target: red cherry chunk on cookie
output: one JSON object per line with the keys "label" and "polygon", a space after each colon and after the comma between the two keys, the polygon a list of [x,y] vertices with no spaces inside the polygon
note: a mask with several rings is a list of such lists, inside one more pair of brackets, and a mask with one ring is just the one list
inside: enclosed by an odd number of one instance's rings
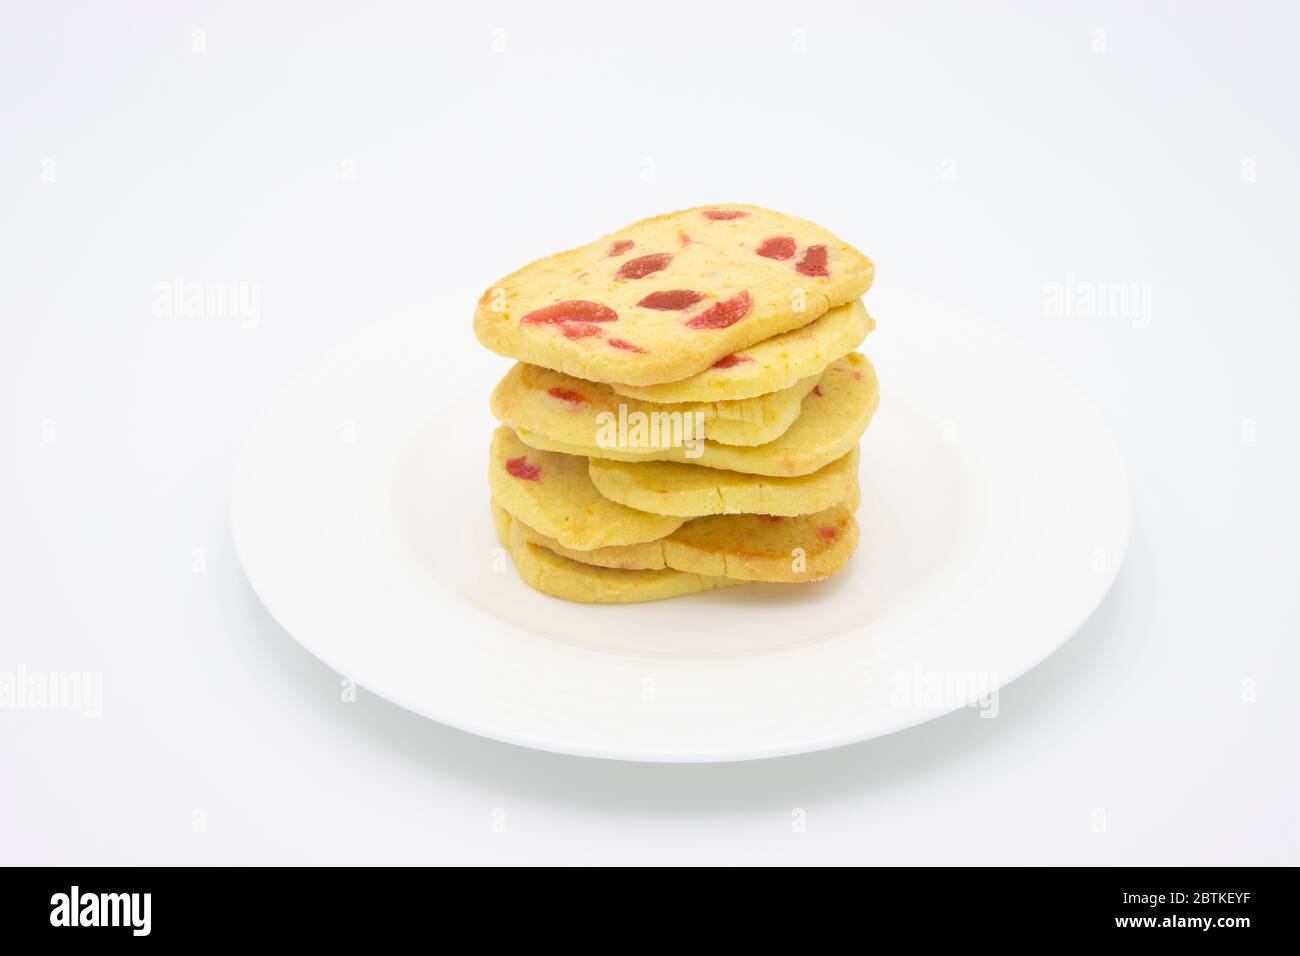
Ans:
{"label": "red cherry chunk on cookie", "polygon": [[616,257],[622,255],[635,246],[635,243],[631,240],[619,240],[612,243],[609,249],[608,257]]}
{"label": "red cherry chunk on cookie", "polygon": [[705,311],[686,322],[687,327],[695,329],[718,329],[728,327],[743,319],[750,311],[753,303],[748,291],[742,291],[730,299],[717,303]]}
{"label": "red cherry chunk on cookie", "polygon": [[721,221],[733,220],[747,216],[747,212],[730,210],[705,210],[703,213],[704,217],[710,220]]}
{"label": "red cherry chunk on cookie", "polygon": [[540,465],[529,462],[525,456],[511,458],[506,461],[506,470],[512,477],[530,481],[540,481],[541,469]]}
{"label": "red cherry chunk on cookie", "polygon": [[621,339],[612,338],[608,340],[608,344],[613,347],[618,349],[636,353],[645,353],[644,349],[634,344]]}
{"label": "red cherry chunk on cookie", "polygon": [[716,361],[711,367],[715,369],[728,369],[742,363],[752,361],[752,357],[732,353]]}
{"label": "red cherry chunk on cookie", "polygon": [[698,303],[706,298],[703,294],[690,290],[663,290],[651,293],[637,303],[639,307],[660,311],[680,311]]}
{"label": "red cherry chunk on cookie", "polygon": [[757,255],[776,260],[788,260],[794,256],[796,248],[795,240],[790,237],[770,237],[759,244],[755,251]]}
{"label": "red cherry chunk on cookie", "polygon": [[671,253],[655,253],[628,260],[619,268],[615,275],[615,279],[639,279],[657,272],[667,267],[673,257]]}
{"label": "red cherry chunk on cookie", "polygon": [[585,395],[575,390],[557,386],[549,389],[547,394],[561,401],[574,405],[582,405],[586,403]]}
{"label": "red cherry chunk on cookie", "polygon": [[796,266],[796,271],[804,275],[816,277],[825,277],[829,275],[827,268],[827,248],[823,245],[814,245],[807,248],[803,258]]}
{"label": "red cherry chunk on cookie", "polygon": [[601,329],[596,325],[584,323],[567,323],[560,325],[560,329],[567,338],[574,340],[601,335]]}
{"label": "red cherry chunk on cookie", "polygon": [[601,323],[616,321],[619,317],[614,310],[602,304],[585,300],[568,300],[538,309],[523,316],[520,323],[531,324]]}

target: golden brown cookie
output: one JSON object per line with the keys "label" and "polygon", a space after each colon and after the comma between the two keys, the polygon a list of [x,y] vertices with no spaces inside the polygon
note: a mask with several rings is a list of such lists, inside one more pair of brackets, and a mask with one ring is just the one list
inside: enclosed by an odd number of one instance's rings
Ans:
{"label": "golden brown cookie", "polygon": [[767,515],[725,515],[693,519],[662,540],[577,552],[513,518],[512,531],[528,543],[548,549],[562,557],[603,568],[626,570],[659,570],[667,568],[710,576],[722,576],[743,580],[796,583],[819,580],[839,571],[851,556],[860,535],[853,514],[860,500],[856,490],[849,499],[820,512],[791,518]]}
{"label": "golden brown cookie", "polygon": [[541,451],[525,446],[508,426],[500,426],[494,434],[490,449],[489,484],[493,497],[512,514],[568,547],[582,550],[656,540],[672,532],[681,525],[683,519],[641,512],[617,503],[601,495],[591,482],[586,459],[558,453]]}
{"label": "golden brown cookie", "polygon": [[875,267],[867,257],[816,223],[755,206],[728,204],[692,208],[643,220],[588,244],[535,261],[494,284],[481,297],[473,323],[479,341],[494,352],[591,381],[646,385],[675,381],[700,373],[725,357],[771,337],[808,324],[831,308],[857,300],[871,285]]}
{"label": "golden brown cookie", "polygon": [[855,350],[876,325],[861,301],[833,308],[807,325],[768,339],[725,357],[700,373],[678,381],[646,386],[612,385],[615,391],[628,397],[656,403],[707,402],[742,399],[778,391],[810,376],[819,376],[830,363]]}
{"label": "golden brown cookie", "polygon": [[739,473],[675,462],[621,462],[593,458],[589,460],[589,474],[598,491],[610,499],[641,511],[686,517],[720,514],[763,514],[794,516],[819,511],[847,498],[858,487],[859,449],[856,444],[849,453],[807,475],[788,478]]}
{"label": "golden brown cookie", "polygon": [[791,477],[810,474],[848,453],[859,441],[879,403],[879,388],[873,367],[860,353],[851,353],[830,365],[817,385],[803,401],[799,418],[776,440],[759,446],[730,446],[705,439],[697,448],[643,449],[635,446],[632,432],[620,437],[615,447],[588,448],[557,441],[524,429],[518,431],[519,439],[534,448],[622,461],[679,461],[706,467],[768,476]]}
{"label": "golden brown cookie", "polygon": [[607,385],[586,381],[538,366],[518,362],[495,388],[490,401],[493,415],[513,428],[534,432],[574,447],[597,449],[602,441],[616,440],[620,429],[638,429],[648,448],[670,448],[707,438],[729,445],[758,445],[777,439],[800,415],[802,399],[817,385],[821,375],[814,375],[780,391],[743,400],[663,404],[645,402],[620,395]]}
{"label": "golden brown cookie", "polygon": [[499,536],[511,554],[522,579],[533,589],[551,596],[580,603],[617,604],[656,601],[744,583],[721,577],[709,577],[670,569],[656,570],[617,570],[579,562],[562,556],[544,547],[531,543],[517,532],[517,524],[506,511],[494,502],[493,509]]}

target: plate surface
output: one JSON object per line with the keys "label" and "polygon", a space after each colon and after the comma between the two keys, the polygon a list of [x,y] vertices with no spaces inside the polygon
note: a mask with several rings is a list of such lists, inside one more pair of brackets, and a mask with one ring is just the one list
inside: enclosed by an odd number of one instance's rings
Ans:
{"label": "plate surface", "polygon": [[550,599],[524,586],[493,535],[486,480],[489,392],[509,363],[477,354],[471,336],[448,344],[447,325],[469,326],[465,299],[423,304],[368,327],[301,374],[272,402],[255,428],[237,466],[230,502],[234,543],[250,583],[277,620],[310,652],[363,687],[415,712],[474,733],[535,748],[599,757],[651,761],[724,761],[779,756],[836,746],[893,732],[964,706],[995,707],[997,690],[1056,650],[1095,610],[1117,573],[1128,541],[1131,503],[1123,464],[1107,428],[1090,404],[1041,357],[986,323],[893,290],[867,300],[881,327],[864,345],[882,380],[882,402],[862,445],[862,544],[845,572],[828,581],[802,586],[754,585],[651,604],[591,607]]}

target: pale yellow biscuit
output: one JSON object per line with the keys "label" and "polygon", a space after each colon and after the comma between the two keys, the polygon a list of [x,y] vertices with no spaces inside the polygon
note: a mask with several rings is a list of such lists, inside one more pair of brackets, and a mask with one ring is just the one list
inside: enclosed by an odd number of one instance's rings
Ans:
{"label": "pale yellow biscuit", "polygon": [[681,525],[683,519],[638,511],[612,501],[598,492],[590,479],[586,459],[563,454],[536,450],[523,444],[508,426],[501,426],[494,433],[490,449],[489,484],[494,498],[522,520],[568,547],[581,550],[649,541],[664,537]]}
{"label": "pale yellow biscuit", "polygon": [[721,515],[694,519],[664,540],[665,561],[671,568],[703,575],[718,575],[741,580],[799,583],[823,579],[839,572],[851,557],[858,543],[860,532],[849,502],[814,514],[795,517],[752,515]]}
{"label": "pale yellow biscuit", "polygon": [[[527,542],[547,549],[560,556],[586,564],[606,568],[624,570],[661,570],[668,567],[664,560],[663,539],[635,544],[604,547],[583,551],[565,547],[552,537],[543,534],[507,512],[512,528]],[[506,511],[494,498],[492,502],[495,513]],[[503,538],[504,543],[509,544],[508,538]],[[498,520],[498,532],[502,528]]]}
{"label": "pale yellow biscuit", "polygon": [[619,570],[595,566],[570,559],[527,540],[518,531],[518,523],[495,501],[493,509],[499,535],[510,552],[522,579],[531,587],[550,596],[581,603],[617,604],[656,601],[745,583],[739,580],[699,575],[670,569],[656,570]]}
{"label": "pale yellow biscuit", "polygon": [[702,403],[654,404],[620,396],[607,385],[586,381],[539,366],[517,363],[491,393],[491,412],[511,427],[538,433],[556,441],[594,451],[603,443],[619,442],[621,435],[630,435],[637,444],[652,448],[680,446],[704,438],[735,445],[758,445],[777,439],[799,416],[802,400],[818,383],[820,375],[813,375],[782,391],[743,400]]}
{"label": "pale yellow biscuit", "polygon": [[607,569],[655,571],[667,568],[712,577],[722,576],[738,580],[799,583],[823,579],[839,571],[852,555],[860,534],[852,513],[859,504],[856,490],[848,500],[816,513],[797,517],[758,515],[725,515],[694,519],[659,541],[584,551],[570,550],[515,518],[510,528],[513,534],[568,559]]}
{"label": "pale yellow biscuit", "polygon": [[679,381],[645,386],[613,384],[612,388],[621,395],[655,403],[708,402],[749,398],[781,390],[808,376],[819,375],[827,365],[857,348],[876,324],[860,301],[835,307],[808,325],[765,340],[724,358],[702,372]]}
{"label": "pale yellow biscuit", "polygon": [[609,499],[642,511],[686,517],[728,514],[763,514],[793,516],[817,512],[845,499],[858,487],[859,451],[857,445],[847,454],[807,475],[795,477],[775,477],[747,474],[674,462],[622,462],[591,458],[588,472],[597,489]]}
{"label": "pale yellow biscuit", "polygon": [[501,280],[482,294],[473,324],[480,342],[494,352],[589,380],[641,386],[679,380],[700,373],[726,356],[768,338],[808,324],[832,307],[852,302],[868,290],[875,272],[870,259],[813,222],[754,206],[729,204],[689,209],[640,221],[584,246],[538,260]]}
{"label": "pale yellow biscuit", "polygon": [[642,451],[625,447],[591,449],[555,441],[522,429],[517,436],[527,445],[539,449],[625,461],[681,461],[706,467],[752,474],[787,477],[810,474],[851,451],[865,431],[879,403],[879,388],[873,367],[860,353],[851,353],[828,367],[817,387],[804,399],[800,416],[781,437],[767,444],[749,447],[725,445],[705,439],[697,448],[673,448]]}

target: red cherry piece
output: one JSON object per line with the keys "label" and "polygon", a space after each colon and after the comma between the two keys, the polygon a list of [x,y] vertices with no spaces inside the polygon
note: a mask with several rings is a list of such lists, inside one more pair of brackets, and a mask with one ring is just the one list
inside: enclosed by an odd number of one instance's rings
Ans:
{"label": "red cherry piece", "polygon": [[795,255],[796,245],[794,238],[781,236],[783,237],[773,237],[765,239],[755,250],[756,254],[763,257],[776,260],[789,260]]}
{"label": "red cherry piece", "polygon": [[835,540],[839,535],[839,528],[832,526],[822,526],[817,529],[817,533],[825,540]]}
{"label": "red cherry piece", "polygon": [[699,315],[689,320],[685,324],[692,329],[719,329],[729,327],[744,318],[750,311],[753,303],[748,291],[742,291],[730,299],[717,303]]}
{"label": "red cherry piece", "polygon": [[639,279],[662,270],[667,267],[673,258],[671,253],[655,253],[631,259],[623,263],[615,275],[615,279]]}
{"label": "red cherry piece", "polygon": [[585,300],[568,300],[538,309],[523,316],[520,323],[531,324],[599,323],[616,321],[619,317],[614,310],[602,304]]}
{"label": "red cherry piece", "polygon": [[637,303],[639,307],[660,311],[680,311],[688,308],[704,300],[707,296],[691,290],[663,290],[651,293]]}
{"label": "red cherry piece", "polygon": [[619,349],[636,353],[644,353],[645,349],[621,339],[609,339],[608,344],[613,347]]}
{"label": "red cherry piece", "polygon": [[710,220],[721,221],[733,220],[747,216],[747,212],[731,210],[705,210],[703,213],[704,217]]}
{"label": "red cherry piece", "polygon": [[549,389],[547,394],[561,401],[574,405],[581,405],[586,404],[585,396],[581,393],[575,390],[556,386]]}
{"label": "red cherry piece", "polygon": [[734,353],[721,358],[710,367],[716,369],[728,369],[743,363],[752,361],[751,357]]}
{"label": "red cherry piece", "polygon": [[806,249],[803,259],[797,264],[796,269],[800,274],[816,277],[825,277],[829,275],[827,268],[827,248],[823,245],[813,245]]}
{"label": "red cherry piece", "polygon": [[560,325],[560,329],[566,337],[572,340],[601,335],[601,329],[595,325],[584,323],[568,323]]}
{"label": "red cherry piece", "polygon": [[635,243],[631,240],[619,240],[612,243],[608,252],[608,257],[614,257],[619,256],[625,253],[629,250],[634,247]]}
{"label": "red cherry piece", "polygon": [[539,481],[541,474],[541,466],[531,463],[523,456],[511,458],[506,461],[506,470],[512,477],[530,481]]}
{"label": "red cherry piece", "polygon": [[820,384],[814,386],[813,392],[816,396],[820,397],[824,395],[824,393],[821,388]]}

